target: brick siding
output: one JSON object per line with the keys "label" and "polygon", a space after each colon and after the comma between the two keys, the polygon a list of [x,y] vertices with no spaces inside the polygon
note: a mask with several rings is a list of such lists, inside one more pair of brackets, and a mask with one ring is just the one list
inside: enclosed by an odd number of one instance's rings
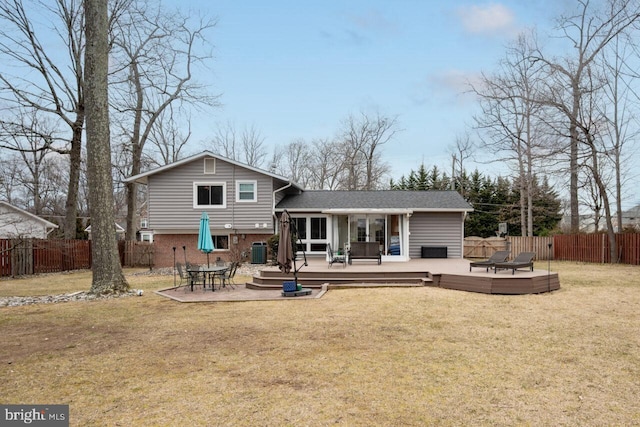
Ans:
{"label": "brick siding", "polygon": [[[207,255],[197,250],[197,245],[198,235],[178,234],[156,234],[154,237],[154,267],[158,268],[173,267],[174,255],[173,247],[176,247],[175,254],[175,262],[185,263],[185,252],[187,262],[198,264],[207,264]],[[245,262],[251,262],[251,247],[254,242],[266,242],[270,235],[256,235],[246,234],[244,239],[239,235],[230,234],[230,250],[216,250],[209,254],[209,261],[212,263],[219,259],[225,262],[233,260],[239,260]],[[238,244],[233,244],[234,236],[237,236]],[[239,259],[244,251],[246,257],[242,260]]]}

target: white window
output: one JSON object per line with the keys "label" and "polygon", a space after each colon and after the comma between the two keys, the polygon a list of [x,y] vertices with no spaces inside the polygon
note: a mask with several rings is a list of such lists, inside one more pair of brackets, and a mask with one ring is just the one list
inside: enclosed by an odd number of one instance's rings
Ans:
{"label": "white window", "polygon": [[299,242],[297,242],[297,249],[312,253],[318,253],[326,251],[327,237],[327,218],[325,217],[307,216],[309,217],[293,217],[292,220],[298,233]]}
{"label": "white window", "polygon": [[142,242],[146,242],[153,243],[153,232],[151,231],[141,231],[140,234],[140,239]]}
{"label": "white window", "polygon": [[195,182],[193,192],[193,208],[226,208],[226,184],[218,182]]}
{"label": "white window", "polygon": [[236,202],[257,202],[257,181],[236,181]]}
{"label": "white window", "polygon": [[229,248],[229,235],[214,235],[213,234],[212,239],[214,243],[215,250],[228,250]]}

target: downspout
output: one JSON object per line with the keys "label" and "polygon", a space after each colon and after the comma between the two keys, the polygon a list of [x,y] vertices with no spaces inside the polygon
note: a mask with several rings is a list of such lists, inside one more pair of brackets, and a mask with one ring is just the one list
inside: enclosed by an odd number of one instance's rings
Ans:
{"label": "downspout", "polygon": [[280,192],[292,186],[291,182],[286,185],[273,191],[272,196],[272,214],[274,222],[273,221],[274,227],[274,234],[276,231],[277,217],[275,211],[275,207],[276,203],[275,199],[276,193]]}

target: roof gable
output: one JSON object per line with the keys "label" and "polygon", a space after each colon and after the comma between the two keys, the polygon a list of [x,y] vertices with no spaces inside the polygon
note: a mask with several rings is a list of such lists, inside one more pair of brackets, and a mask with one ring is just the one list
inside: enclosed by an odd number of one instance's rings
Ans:
{"label": "roof gable", "polygon": [[209,157],[217,159],[231,164],[240,167],[262,174],[271,178],[291,184],[299,189],[303,189],[298,184],[291,182],[288,178],[236,161],[214,153],[209,151],[203,151],[201,153],[187,157],[167,165],[161,166],[150,170],[130,177],[124,180],[126,182],[135,182],[141,184],[147,184],[148,177],[160,173],[170,170],[195,161]]}
{"label": "roof gable", "polygon": [[12,205],[4,201],[0,201],[0,215],[2,211],[15,213],[28,219],[34,221],[41,223],[43,227],[58,229],[58,225],[57,225],[42,218],[27,211]]}

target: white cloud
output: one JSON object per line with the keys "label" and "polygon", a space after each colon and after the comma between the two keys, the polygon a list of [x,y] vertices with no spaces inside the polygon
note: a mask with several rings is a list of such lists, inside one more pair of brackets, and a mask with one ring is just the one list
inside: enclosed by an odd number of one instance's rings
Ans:
{"label": "white cloud", "polygon": [[449,69],[447,70],[442,70],[428,74],[423,80],[412,85],[410,99],[414,105],[427,105],[431,104],[436,105],[444,103],[448,105],[452,104],[461,105],[473,104],[475,102],[474,97],[471,91],[472,86],[478,87],[481,82],[481,75],[477,73],[471,73],[456,69]]}
{"label": "white cloud", "polygon": [[398,32],[398,25],[378,10],[367,10],[369,11],[364,11],[359,14],[351,14],[346,18],[350,21],[358,28],[365,31],[395,34]]}
{"label": "white cloud", "polygon": [[515,15],[510,9],[503,5],[498,3],[489,3],[491,4],[463,6],[457,9],[456,13],[466,31],[473,34],[494,34],[500,32],[512,30],[515,24]]}

